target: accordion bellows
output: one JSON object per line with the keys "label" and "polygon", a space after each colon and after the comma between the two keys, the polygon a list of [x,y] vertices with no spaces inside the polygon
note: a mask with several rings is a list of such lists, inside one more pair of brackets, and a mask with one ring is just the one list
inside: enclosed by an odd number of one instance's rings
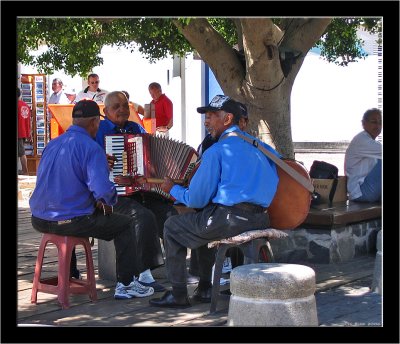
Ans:
{"label": "accordion bellows", "polygon": [[[198,156],[196,150],[192,147],[182,142],[164,137],[147,134],[114,134],[105,136],[105,150],[107,154],[113,154],[117,159],[110,174],[110,180],[114,182],[115,175],[139,175],[148,178],[163,178],[167,175],[173,179],[187,179],[193,170]],[[158,184],[148,183],[132,186],[124,186],[116,185],[118,195],[128,195],[140,191],[154,192],[168,198],[170,195],[163,192]]]}

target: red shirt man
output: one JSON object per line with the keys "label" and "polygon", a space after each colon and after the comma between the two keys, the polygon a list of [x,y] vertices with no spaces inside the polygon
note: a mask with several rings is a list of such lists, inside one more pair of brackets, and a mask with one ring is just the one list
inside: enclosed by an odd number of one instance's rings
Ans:
{"label": "red shirt man", "polygon": [[31,137],[31,111],[28,105],[24,101],[20,100],[21,92],[19,88],[17,88],[18,112],[17,111],[18,133],[18,156],[20,159],[22,171],[22,174],[28,175],[28,171],[27,160],[25,152],[24,144],[26,139]]}
{"label": "red shirt man", "polygon": [[18,139],[26,138],[30,138],[31,134],[31,118],[30,116],[31,112],[29,107],[24,101],[20,100],[18,100]]}
{"label": "red shirt man", "polygon": [[166,95],[162,93],[161,85],[155,82],[154,82],[149,85],[148,89],[152,99],[151,103],[155,104],[156,127],[157,131],[166,131],[170,129],[173,125],[173,105],[170,99]]}

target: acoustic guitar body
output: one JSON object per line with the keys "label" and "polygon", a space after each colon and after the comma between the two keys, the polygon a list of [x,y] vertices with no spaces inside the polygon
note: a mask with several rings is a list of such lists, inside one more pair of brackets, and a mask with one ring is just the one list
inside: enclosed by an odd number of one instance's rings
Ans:
{"label": "acoustic guitar body", "polygon": [[[309,212],[311,200],[311,195],[309,191],[278,166],[277,167],[279,181],[277,191],[268,209],[268,212],[270,220],[270,227],[283,230],[286,229],[294,229],[304,221]],[[293,160],[282,160],[310,181],[310,177],[304,166]]]}

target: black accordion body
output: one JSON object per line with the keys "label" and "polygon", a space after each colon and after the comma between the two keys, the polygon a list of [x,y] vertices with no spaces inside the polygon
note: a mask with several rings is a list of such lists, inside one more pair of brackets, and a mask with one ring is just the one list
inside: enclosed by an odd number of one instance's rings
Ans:
{"label": "black accordion body", "polygon": [[[196,150],[190,146],[182,142],[159,136],[155,136],[150,134],[113,134],[109,135],[105,135],[105,153],[114,155],[117,159],[113,169],[110,173],[110,180],[114,182],[114,176],[121,175],[142,176],[146,178],[163,178],[167,175],[173,179],[188,179],[196,164],[197,156]],[[122,196],[132,194],[139,191],[150,192],[154,192],[161,195],[167,199],[171,196],[160,189],[160,184],[148,183],[138,185],[132,186],[126,186],[116,185],[117,193]]]}

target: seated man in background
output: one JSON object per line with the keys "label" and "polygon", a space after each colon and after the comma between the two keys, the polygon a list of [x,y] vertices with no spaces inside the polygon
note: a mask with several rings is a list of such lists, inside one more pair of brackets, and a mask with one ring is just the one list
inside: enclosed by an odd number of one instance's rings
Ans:
{"label": "seated man in background", "polygon": [[[239,129],[238,124],[244,109],[244,105],[228,97],[220,95],[213,98],[208,106],[197,108],[198,113],[206,113],[205,124],[213,138],[219,140],[203,154],[201,162],[188,187],[174,185],[173,180],[167,177],[161,186],[164,191],[170,193],[177,201],[189,207],[200,209],[200,211],[172,216],[167,219],[164,226],[164,241],[167,275],[172,285],[172,291],[168,291],[160,298],[150,300],[150,304],[157,307],[182,308],[191,306],[188,296],[186,277],[186,248],[199,249],[199,268],[200,280],[192,299],[201,302],[211,302],[211,275],[215,257],[208,254],[207,242],[235,236],[248,230],[265,228],[269,226],[269,217],[266,209],[270,204],[276,192],[279,179],[275,165],[259,149],[238,137],[229,135],[236,133],[249,137],[253,140],[260,141]],[[273,154],[280,155],[269,146],[264,144]]]}
{"label": "seated man in background", "polygon": [[130,104],[131,103],[133,105],[136,112],[141,115],[144,116],[144,108],[139,104],[132,101],[130,101],[130,96],[128,92],[124,90],[120,91],[123,92],[127,98]]}
{"label": "seated man in background", "polygon": [[133,297],[145,297],[153,294],[155,289],[139,284],[136,277],[140,273],[136,243],[135,223],[131,217],[126,215],[117,213],[106,214],[102,210],[117,204],[117,193],[114,185],[109,179],[109,167],[105,154],[97,143],[93,141],[100,123],[100,109],[94,101],[88,100],[83,100],[74,106],[72,113],[73,125],[69,127],[65,133],[50,141],[44,150],[38,167],[37,178],[37,183],[29,202],[32,214],[32,226],[38,231],[44,233],[51,233],[64,236],[93,237],[107,241],[114,240],[116,255],[116,261],[117,283],[114,296],[117,299],[129,299]]}
{"label": "seated man in background", "polygon": [[376,202],[381,200],[382,184],[382,144],[376,140],[377,136],[381,133],[382,127],[382,111],[376,108],[372,108],[365,112],[362,119],[362,125],[364,130],[355,136],[350,143],[346,151],[344,165],[347,178],[347,188],[350,200],[361,202]]}

